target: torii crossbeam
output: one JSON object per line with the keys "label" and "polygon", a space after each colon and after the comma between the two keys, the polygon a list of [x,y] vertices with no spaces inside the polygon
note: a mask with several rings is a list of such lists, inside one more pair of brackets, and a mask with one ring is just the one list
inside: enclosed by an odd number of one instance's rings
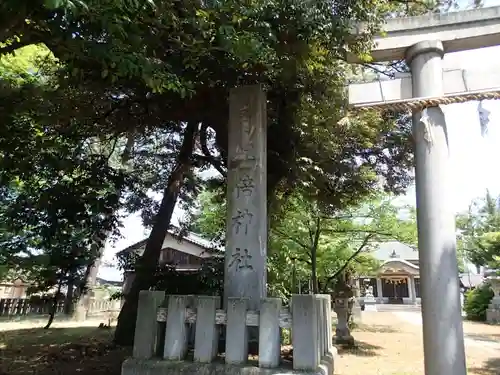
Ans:
{"label": "torii crossbeam", "polygon": [[[350,104],[358,108],[379,107],[390,109],[404,108],[413,110],[413,133],[415,144],[415,161],[418,235],[422,299],[422,308],[425,368],[425,375],[466,375],[464,343],[456,251],[455,216],[451,198],[453,188],[450,175],[448,133],[444,115],[439,105],[461,100],[500,97],[500,75],[496,72],[485,72],[449,71],[443,72],[442,59],[445,53],[488,47],[500,44],[500,6],[445,14],[391,19],[385,24],[386,37],[376,37],[376,46],[372,53],[373,61],[387,61],[405,59],[411,70],[411,76],[394,80],[351,85],[349,94]],[[349,62],[360,62],[355,56],[348,56]],[[359,25],[357,30],[362,30],[363,25]]]}

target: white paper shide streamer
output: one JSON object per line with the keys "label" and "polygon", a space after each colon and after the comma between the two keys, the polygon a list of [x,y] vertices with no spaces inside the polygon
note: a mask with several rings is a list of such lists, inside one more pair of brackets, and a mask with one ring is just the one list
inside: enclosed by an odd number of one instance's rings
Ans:
{"label": "white paper shide streamer", "polygon": [[478,114],[480,123],[481,131],[481,135],[484,137],[488,132],[488,125],[490,121],[489,117],[491,112],[484,108],[483,105],[483,101],[480,101],[478,105]]}
{"label": "white paper shide streamer", "polygon": [[433,137],[430,120],[431,120],[426,107],[421,113],[420,121],[424,126],[424,140],[426,141],[428,145],[432,145],[433,141]]}

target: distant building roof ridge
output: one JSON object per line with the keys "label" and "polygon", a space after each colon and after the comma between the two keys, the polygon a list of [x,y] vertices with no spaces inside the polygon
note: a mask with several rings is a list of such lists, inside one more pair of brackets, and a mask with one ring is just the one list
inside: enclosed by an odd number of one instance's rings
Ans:
{"label": "distant building roof ridge", "polygon": [[[176,231],[180,228],[173,227],[167,230],[167,234],[170,234],[181,242],[185,240],[186,241],[203,248],[206,250],[216,249],[219,250],[224,250],[219,246],[218,246],[211,241],[204,238],[200,235],[194,232],[187,231],[184,236],[179,236],[179,233]],[[146,238],[131,245],[117,252],[117,255],[121,254],[138,249],[147,243],[149,237]]]}
{"label": "distant building roof ridge", "polygon": [[375,249],[370,252],[377,260],[384,261],[391,259],[417,260],[419,259],[418,248],[412,245],[408,244],[395,240],[388,241],[378,241],[375,245]]}

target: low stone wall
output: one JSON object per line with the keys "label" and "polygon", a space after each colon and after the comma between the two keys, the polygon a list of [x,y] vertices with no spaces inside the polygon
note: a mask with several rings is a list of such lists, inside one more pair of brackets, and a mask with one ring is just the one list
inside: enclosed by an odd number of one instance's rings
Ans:
{"label": "low stone wall", "polygon": [[[280,299],[272,298],[262,299],[259,312],[247,310],[247,300],[243,298],[229,298],[227,310],[220,309],[220,298],[209,296],[187,296],[171,295],[166,298],[164,292],[154,291],[141,291],[133,352],[133,357],[125,361],[122,368],[122,375],[190,374],[283,374],[283,362],[281,356],[281,328],[290,328],[292,334],[293,360],[288,369],[294,373],[333,375],[333,359],[331,299],[329,295],[293,295],[290,309],[283,308]],[[249,327],[255,327],[259,338],[258,359],[254,365],[248,365]],[[225,352],[223,357],[218,356],[220,333],[225,330]],[[194,329],[194,350],[189,354],[193,357],[188,361],[190,329]]]}

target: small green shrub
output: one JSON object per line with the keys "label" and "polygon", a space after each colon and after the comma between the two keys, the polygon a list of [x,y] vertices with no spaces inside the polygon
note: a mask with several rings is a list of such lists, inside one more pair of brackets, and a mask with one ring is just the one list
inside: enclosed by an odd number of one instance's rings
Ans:
{"label": "small green shrub", "polygon": [[479,286],[474,289],[467,292],[465,297],[464,308],[466,315],[467,319],[475,321],[486,321],[486,311],[490,302],[494,295],[493,291],[488,284],[484,284]]}
{"label": "small green shrub", "polygon": [[284,345],[289,345],[291,344],[291,340],[290,329],[283,328],[281,331],[281,343]]}

